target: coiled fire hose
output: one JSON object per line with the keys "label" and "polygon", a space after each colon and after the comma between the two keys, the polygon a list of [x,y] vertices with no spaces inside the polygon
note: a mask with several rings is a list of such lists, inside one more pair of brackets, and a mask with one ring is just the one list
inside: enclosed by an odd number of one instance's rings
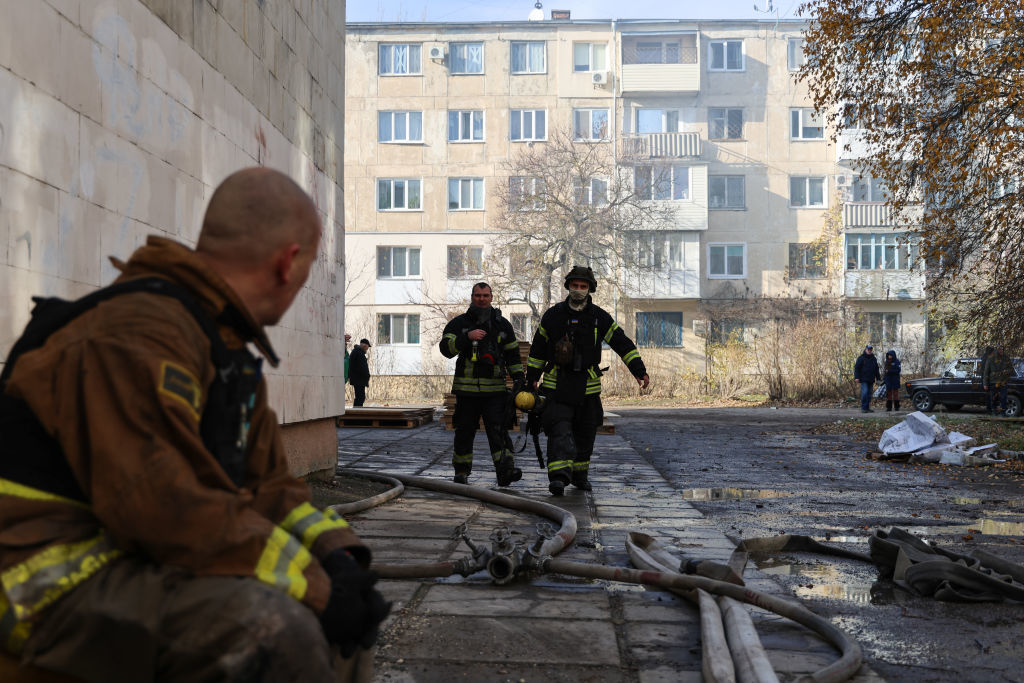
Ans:
{"label": "coiled fire hose", "polygon": [[[761,650],[748,615],[722,599],[716,607],[711,594],[756,606],[792,620],[817,633],[842,654],[837,661],[805,678],[823,683],[839,683],[852,677],[860,667],[863,659],[859,645],[842,630],[800,605],[735,583],[671,571],[678,562],[646,534],[631,531],[627,544],[629,556],[638,569],[614,567],[555,559],[551,557],[564,549],[575,537],[577,526],[573,513],[553,505],[491,490],[427,477],[343,469],[337,474],[392,483],[392,489],[369,499],[383,502],[401,495],[403,485],[472,498],[513,510],[535,514],[559,523],[558,532],[541,529],[541,538],[519,557],[503,551],[513,547],[506,534],[491,534],[497,553],[474,545],[461,525],[454,537],[464,539],[472,552],[472,557],[436,563],[372,565],[381,578],[417,578],[446,577],[458,573],[466,576],[486,568],[499,584],[511,580],[514,573],[533,571],[659,587],[679,594],[701,606],[704,680],[715,681],[735,680],[764,682],[777,680]],[[726,626],[734,652],[728,665],[721,655],[725,651],[721,620],[713,616],[719,605],[726,614]],[[340,512],[353,512],[373,506],[359,503],[330,507]],[[733,661],[740,665],[734,672]]]}

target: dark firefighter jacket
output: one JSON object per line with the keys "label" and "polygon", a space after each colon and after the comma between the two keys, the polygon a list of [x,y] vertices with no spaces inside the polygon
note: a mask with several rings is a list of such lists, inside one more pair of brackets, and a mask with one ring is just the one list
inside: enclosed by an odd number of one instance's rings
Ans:
{"label": "dark firefighter jacket", "polygon": [[[12,474],[0,478],[0,646],[17,653],[39,614],[122,553],[132,553],[200,575],[253,577],[283,591],[320,613],[327,604],[331,581],[317,559],[343,546],[368,565],[369,553],[342,518],[333,512],[322,512],[311,506],[309,487],[289,474],[277,417],[268,406],[265,381],[258,375],[247,411],[249,423],[236,429],[244,458],[237,485],[205,445],[200,424],[215,376],[210,339],[181,301],[144,291],[109,298],[50,335],[44,345],[16,358],[5,395],[26,404],[48,437],[55,440],[80,496],[56,492],[37,476],[30,486]],[[118,281],[157,276],[182,286],[210,314],[225,346],[238,351],[251,341],[272,363],[276,358],[263,331],[227,283],[186,246],[152,236],[130,259]],[[11,452],[6,435],[0,433],[0,459],[31,458],[33,453]]]}
{"label": "dark firefighter jacket", "polygon": [[[457,395],[474,395],[485,393],[504,392],[506,371],[514,380],[523,378],[523,370],[518,344],[511,323],[501,316],[500,310],[491,308],[484,320],[478,320],[475,307],[471,307],[467,311],[450,321],[445,328],[439,345],[440,351],[447,358],[458,357],[451,391]],[[469,339],[468,333],[475,329],[484,329],[488,335],[475,343]]]}
{"label": "dark firefighter jacket", "polygon": [[[586,305],[581,311],[572,310],[567,299],[545,311],[533,340],[528,361],[527,382],[531,383],[544,374],[542,387],[562,401],[578,403],[587,395],[595,395],[601,393],[601,372],[600,367],[602,342],[607,343],[621,358],[635,377],[640,378],[646,374],[646,368],[635,345],[606,311],[595,305],[589,296]],[[564,366],[555,363],[555,345],[565,337],[573,344],[573,360]]]}

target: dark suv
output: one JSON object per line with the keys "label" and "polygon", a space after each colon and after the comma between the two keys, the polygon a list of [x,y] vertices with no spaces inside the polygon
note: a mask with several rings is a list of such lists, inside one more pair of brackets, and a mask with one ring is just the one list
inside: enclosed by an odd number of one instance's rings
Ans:
{"label": "dark suv", "polygon": [[[938,404],[943,404],[948,410],[957,411],[964,405],[987,405],[986,394],[982,384],[982,364],[980,358],[959,358],[948,365],[941,376],[910,380],[905,383],[906,391],[917,411],[930,411]],[[1017,376],[1009,381],[1006,416],[1011,417],[1020,417],[1024,400],[1024,359],[1016,358],[1012,359]]]}

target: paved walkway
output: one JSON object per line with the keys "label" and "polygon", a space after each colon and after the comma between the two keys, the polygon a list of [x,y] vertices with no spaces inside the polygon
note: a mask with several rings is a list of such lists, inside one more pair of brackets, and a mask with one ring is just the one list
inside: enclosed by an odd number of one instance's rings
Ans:
{"label": "paved walkway", "polygon": [[[699,614],[695,606],[671,594],[635,586],[553,575],[517,580],[505,586],[494,586],[485,571],[469,577],[380,582],[383,594],[395,603],[380,640],[375,681],[621,681],[651,683],[701,681]],[[628,531],[641,531],[662,540],[674,553],[725,562],[734,544],[689,504],[620,436],[598,435],[591,476],[594,492],[587,494],[568,487],[566,497],[554,498],[547,492],[547,479],[533,457],[532,443],[517,459],[525,478],[504,491],[552,503],[572,511],[580,527],[575,542],[558,556],[562,559],[630,567],[624,544]],[[491,530],[506,525],[517,540],[530,544],[536,537],[534,516],[421,489],[407,488],[404,497],[348,518],[380,563],[437,562],[469,555],[466,546],[451,539],[453,528],[465,521],[472,540],[488,546]],[[339,466],[450,479],[452,434],[436,422],[413,430],[339,429]],[[793,680],[837,660],[839,654],[813,633],[773,614],[750,608],[768,655],[781,680]],[[487,454],[477,454],[470,485],[495,487],[493,468]],[[750,566],[744,578],[749,587],[779,595],[781,587]],[[865,666],[855,681],[878,680]],[[483,452],[487,444],[480,432],[476,447]]]}

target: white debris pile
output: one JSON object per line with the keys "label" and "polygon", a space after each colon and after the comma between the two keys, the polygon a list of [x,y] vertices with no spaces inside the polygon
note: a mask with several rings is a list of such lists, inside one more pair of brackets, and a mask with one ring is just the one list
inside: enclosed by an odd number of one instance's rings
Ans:
{"label": "white debris pile", "polygon": [[993,458],[999,454],[997,443],[977,446],[975,439],[959,432],[947,432],[933,417],[929,417],[921,412],[912,412],[902,422],[888,429],[883,433],[879,443],[879,449],[888,456],[901,455],[908,455],[911,462],[939,463],[972,466],[985,465],[1005,461]]}

